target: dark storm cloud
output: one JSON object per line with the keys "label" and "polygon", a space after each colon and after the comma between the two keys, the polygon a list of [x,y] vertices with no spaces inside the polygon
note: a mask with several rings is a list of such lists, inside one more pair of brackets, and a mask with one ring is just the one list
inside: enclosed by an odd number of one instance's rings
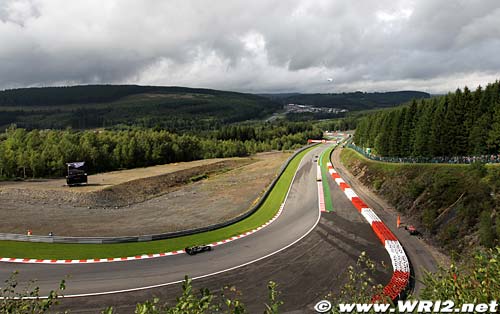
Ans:
{"label": "dark storm cloud", "polygon": [[[147,1],[129,0],[84,1],[42,0],[0,0],[0,88],[91,83],[126,83],[197,86],[255,92],[301,91],[320,92],[366,90],[422,89],[433,92],[443,92],[460,86],[482,84],[499,78],[500,60],[496,55],[500,49],[500,4],[497,0],[453,1],[420,0],[416,1],[373,1],[295,0],[279,1],[259,0],[253,1],[231,0],[208,1],[200,0]],[[330,77],[334,78],[333,84],[326,81]]]}

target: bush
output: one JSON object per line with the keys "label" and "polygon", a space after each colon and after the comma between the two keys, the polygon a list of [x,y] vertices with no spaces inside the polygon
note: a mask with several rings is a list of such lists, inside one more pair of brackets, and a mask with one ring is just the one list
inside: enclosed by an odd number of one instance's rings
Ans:
{"label": "bush", "polygon": [[409,184],[408,191],[409,195],[414,199],[415,199],[421,195],[421,193],[423,193],[426,187],[425,185],[420,182],[415,181],[417,180],[411,180]]}
{"label": "bush", "polygon": [[479,231],[480,241],[482,245],[489,248],[493,247],[496,235],[495,233],[496,233],[493,227],[492,217],[491,216],[491,212],[485,210],[480,214]]}
{"label": "bush", "polygon": [[455,307],[465,303],[488,303],[493,300],[497,300],[500,293],[500,254],[500,247],[493,249],[489,249],[483,252],[478,252],[471,258],[462,258],[462,264],[452,264],[447,268],[440,267],[436,273],[426,273],[423,279],[424,288],[421,293],[420,299],[427,300],[450,300],[455,302]]}
{"label": "bush", "polygon": [[373,182],[373,189],[375,190],[379,190],[383,183],[383,180],[379,179],[375,179]]}
{"label": "bush", "polygon": [[469,167],[470,167],[470,173],[480,178],[481,178],[485,177],[488,173],[488,171],[486,168],[485,164],[479,161],[474,161],[476,162],[471,163]]}
{"label": "bush", "polygon": [[[221,295],[218,297],[207,289],[200,289],[199,294],[194,294],[192,286],[192,280],[186,276],[182,284],[182,295],[176,299],[176,304],[172,306],[162,303],[160,299],[156,298],[136,305],[135,314],[209,314],[214,313],[237,314],[244,314],[248,313],[244,304],[237,298],[242,294],[234,287],[225,287]],[[269,297],[268,302],[265,306],[264,314],[279,314],[279,309],[283,302],[279,300],[280,293],[277,289],[277,284],[271,281],[268,283]],[[101,312],[103,314],[114,314],[114,308],[110,307]]]}
{"label": "bush", "polygon": [[65,280],[61,281],[59,289],[55,290],[49,292],[48,297],[44,299],[40,299],[39,288],[35,286],[36,282],[34,281],[29,281],[26,286],[22,287],[18,285],[17,277],[18,273],[14,272],[5,282],[5,286],[0,289],[0,313],[17,314],[39,314],[48,313],[54,305],[58,304],[57,300],[61,292],[65,290]]}

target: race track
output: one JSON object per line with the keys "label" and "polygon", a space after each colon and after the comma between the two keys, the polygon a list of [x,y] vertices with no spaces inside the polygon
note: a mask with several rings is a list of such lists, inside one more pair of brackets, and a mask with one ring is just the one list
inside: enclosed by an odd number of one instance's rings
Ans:
{"label": "race track", "polygon": [[305,309],[309,309],[329,292],[338,290],[347,266],[355,264],[360,252],[366,251],[371,259],[389,266],[381,271],[377,279],[382,285],[388,282],[392,272],[389,256],[371,229],[344,194],[334,183],[329,181],[335,212],[320,214],[318,208],[316,176],[316,164],[311,161],[327,147],[321,145],[308,153],[301,162],[281,216],[269,226],[250,236],[216,247],[214,251],[193,256],[184,254],[147,260],[96,264],[54,265],[1,263],[0,268],[0,280],[4,280],[14,269],[19,271],[21,280],[36,279],[43,295],[57,287],[60,280],[68,276],[66,295],[102,294],[97,296],[64,299],[62,307],[70,309],[75,313],[95,313],[106,305],[115,305],[121,312],[130,313],[137,303],[158,295],[165,300],[171,300],[180,294],[180,286],[174,283],[183,279],[185,275],[196,278],[211,274],[215,275],[195,280],[195,286],[217,289],[227,285],[235,285],[244,293],[242,298],[252,312],[261,312],[267,295],[266,284],[270,279],[279,283],[285,311],[303,313]]}

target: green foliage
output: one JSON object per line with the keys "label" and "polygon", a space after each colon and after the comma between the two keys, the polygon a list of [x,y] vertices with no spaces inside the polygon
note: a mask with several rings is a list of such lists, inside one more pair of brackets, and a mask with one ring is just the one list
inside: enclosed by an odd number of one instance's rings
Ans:
{"label": "green foliage", "polygon": [[408,187],[408,192],[411,197],[415,199],[418,197],[425,191],[426,187],[426,182],[423,182],[423,180],[419,180],[413,179],[414,180],[409,180]]}
{"label": "green foliage", "polygon": [[437,209],[434,207],[427,207],[423,209],[422,218],[422,222],[426,228],[432,231],[434,230],[435,226],[435,220],[437,217]]}
{"label": "green foliage", "polygon": [[449,300],[454,301],[456,306],[460,306],[465,303],[488,303],[493,300],[497,300],[500,293],[500,247],[494,249],[490,249],[484,252],[479,252],[470,258],[463,258],[460,264],[451,264],[449,268],[440,267],[436,273],[426,273],[423,279],[424,288],[419,298],[426,300]]}
{"label": "green foliage", "polygon": [[191,183],[192,182],[195,182],[209,178],[207,174],[199,174],[201,175],[194,176],[190,178]]}
{"label": "green foliage", "polygon": [[324,130],[330,130],[332,131],[337,130],[341,131],[352,130],[356,128],[357,122],[360,118],[357,116],[350,116],[343,118],[324,121],[319,122],[315,125],[321,129]]}
{"label": "green foliage", "polygon": [[[182,284],[182,295],[176,299],[176,302],[173,306],[166,303],[162,303],[159,298],[155,298],[136,305],[135,314],[210,314],[214,313],[229,314],[244,314],[248,313],[245,306],[239,298],[242,294],[234,287],[225,287],[219,297],[207,289],[200,289],[198,294],[193,293],[192,280],[186,276]],[[265,304],[265,314],[279,314],[279,308],[283,303],[279,298],[279,291],[277,291],[277,284],[271,281],[268,284],[269,295],[268,304]],[[108,308],[100,313],[107,314],[114,314],[113,308]]]}
{"label": "green foliage", "polygon": [[480,217],[479,226],[479,231],[480,241],[482,245],[489,248],[493,247],[496,236],[496,233],[494,228],[493,227],[493,223],[490,211],[485,210],[481,213]]}
{"label": "green foliage", "polygon": [[83,129],[123,125],[128,126],[159,127],[172,131],[187,131],[212,129],[225,124],[248,120],[265,118],[281,108],[280,104],[263,97],[249,94],[202,89],[194,89],[178,87],[165,87],[122,85],[90,85],[84,86],[15,89],[0,92],[0,127],[14,123],[21,127],[44,129],[48,128],[63,129],[69,127],[76,129]]}
{"label": "green foliage", "polygon": [[369,115],[359,121],[354,138],[355,143],[359,146],[372,148],[378,155],[394,157],[470,156],[486,154],[500,154],[500,81],[486,86],[484,90],[480,87],[474,92],[470,92],[466,86],[463,92],[459,89],[454,93],[431,99],[423,99],[419,102],[414,101],[410,104],[388,110],[379,111]]}
{"label": "green foliage", "polygon": [[444,227],[444,231],[442,231],[440,235],[440,239],[444,244],[444,245],[448,246],[452,245],[455,239],[459,236],[460,232],[459,228],[456,223],[452,223],[445,226]]}
{"label": "green foliage", "polygon": [[[377,265],[370,259],[368,257],[365,252],[362,252],[357,261],[355,266],[349,266],[347,270],[347,280],[338,293],[330,293],[327,297],[331,302],[332,304],[345,303],[372,303],[373,296],[380,296],[380,302],[389,301],[384,299],[383,292],[383,286],[377,282],[374,278],[377,272]],[[338,308],[335,305],[332,309],[332,313],[340,313]]]}
{"label": "green foliage", "polygon": [[473,175],[479,177],[477,178],[482,178],[486,176],[488,172],[484,163],[477,161],[470,164],[470,173]]}
{"label": "green foliage", "polygon": [[496,219],[495,226],[496,224],[496,233],[497,239],[500,239],[500,215],[497,214]]}
{"label": "green foliage", "polygon": [[413,99],[426,98],[430,97],[428,93],[413,91],[400,91],[396,92],[368,93],[363,92],[319,94],[277,94],[263,95],[273,100],[278,101],[284,104],[292,103],[308,105],[319,107],[344,108],[351,111],[372,109],[377,108],[391,107],[395,105],[407,102]]}
{"label": "green foliage", "polygon": [[373,181],[373,189],[375,190],[379,190],[381,187],[383,183],[383,180],[381,179],[377,179]]}
{"label": "green foliage", "polygon": [[89,173],[109,171],[118,169],[142,167],[168,163],[210,158],[245,156],[263,151],[295,149],[304,145],[308,138],[322,138],[321,130],[308,124],[279,122],[281,123],[238,126],[224,126],[215,131],[202,134],[178,134],[159,129],[132,129],[116,131],[108,130],[95,131],[51,130],[36,130],[28,131],[11,125],[0,137],[0,177],[60,177],[66,174],[66,162],[86,161]]}
{"label": "green foliage", "polygon": [[279,299],[280,292],[276,289],[278,285],[274,282],[270,281],[267,286],[269,291],[268,298],[268,304],[265,304],[265,309],[264,314],[278,314],[279,312],[279,307],[284,304]]}
{"label": "green foliage", "polygon": [[58,297],[60,297],[60,292],[65,291],[65,280],[61,281],[59,289],[50,291],[46,298],[40,298],[39,288],[35,286],[36,282],[31,280],[24,287],[20,287],[17,278],[18,273],[14,272],[4,283],[4,287],[0,287],[0,313],[11,314],[36,314],[49,313],[53,306],[58,304]]}

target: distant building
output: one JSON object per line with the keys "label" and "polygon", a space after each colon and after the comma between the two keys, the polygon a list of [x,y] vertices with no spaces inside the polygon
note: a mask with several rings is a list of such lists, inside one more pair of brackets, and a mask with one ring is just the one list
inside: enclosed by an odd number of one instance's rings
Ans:
{"label": "distant building", "polygon": [[348,110],[346,109],[335,108],[323,107],[316,107],[307,105],[295,104],[291,103],[285,105],[284,108],[287,113],[321,113],[319,112],[330,113],[335,114],[348,112]]}

